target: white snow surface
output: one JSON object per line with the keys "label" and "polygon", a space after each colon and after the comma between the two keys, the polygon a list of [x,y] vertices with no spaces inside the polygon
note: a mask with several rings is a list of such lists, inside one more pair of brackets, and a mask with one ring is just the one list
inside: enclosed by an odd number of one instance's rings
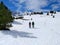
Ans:
{"label": "white snow surface", "polygon": [[[53,15],[55,15],[55,18],[54,18],[51,16],[49,15],[48,17],[46,14],[42,15],[37,15],[39,14],[30,16],[29,15],[27,16],[28,15],[24,16],[24,19],[28,19],[28,20],[15,19],[13,23],[11,24],[14,26],[9,29],[12,31],[0,31],[0,45],[60,45],[60,12],[56,12],[58,13]],[[29,21],[32,21],[31,20],[30,19],[32,18],[33,19],[32,22],[33,20],[35,23],[35,28],[31,28],[30,30],[29,26]]]}

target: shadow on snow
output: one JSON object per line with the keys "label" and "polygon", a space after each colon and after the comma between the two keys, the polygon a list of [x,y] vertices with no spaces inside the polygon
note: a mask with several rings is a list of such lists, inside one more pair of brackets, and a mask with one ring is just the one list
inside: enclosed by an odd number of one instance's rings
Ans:
{"label": "shadow on snow", "polygon": [[17,36],[21,37],[32,38],[38,38],[34,36],[32,36],[32,33],[24,32],[20,31],[16,31],[14,30],[12,31],[3,31],[1,32],[5,35],[10,35],[15,38],[19,37]]}
{"label": "shadow on snow", "polygon": [[21,25],[23,24],[16,21],[14,21],[13,24],[16,24]]}

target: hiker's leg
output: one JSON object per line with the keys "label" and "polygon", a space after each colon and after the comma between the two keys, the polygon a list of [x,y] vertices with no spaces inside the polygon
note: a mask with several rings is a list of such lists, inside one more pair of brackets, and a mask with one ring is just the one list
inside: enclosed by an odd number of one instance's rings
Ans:
{"label": "hiker's leg", "polygon": [[32,28],[34,28],[34,25],[32,25]]}

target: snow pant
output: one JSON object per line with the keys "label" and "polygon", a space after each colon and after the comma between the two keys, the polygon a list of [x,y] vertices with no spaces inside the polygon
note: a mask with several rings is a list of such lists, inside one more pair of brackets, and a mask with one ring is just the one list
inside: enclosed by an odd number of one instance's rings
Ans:
{"label": "snow pant", "polygon": [[29,28],[31,28],[31,22],[29,22]]}
{"label": "snow pant", "polygon": [[32,28],[34,28],[34,25],[32,25]]}
{"label": "snow pant", "polygon": [[32,28],[34,28],[34,22],[32,22]]}

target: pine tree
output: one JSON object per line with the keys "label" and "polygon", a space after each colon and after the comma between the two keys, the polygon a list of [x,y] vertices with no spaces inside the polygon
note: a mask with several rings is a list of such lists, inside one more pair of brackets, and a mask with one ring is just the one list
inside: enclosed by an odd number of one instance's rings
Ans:
{"label": "pine tree", "polygon": [[11,28],[11,24],[10,24],[13,20],[12,13],[4,4],[2,1],[0,4],[0,30],[4,30],[9,29],[10,26]]}

